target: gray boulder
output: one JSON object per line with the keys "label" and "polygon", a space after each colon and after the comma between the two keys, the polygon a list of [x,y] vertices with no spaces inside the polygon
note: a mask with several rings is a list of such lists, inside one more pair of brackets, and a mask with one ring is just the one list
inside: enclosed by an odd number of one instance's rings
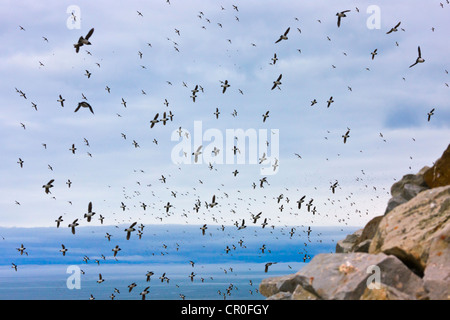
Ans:
{"label": "gray boulder", "polygon": [[330,300],[357,300],[361,298],[371,282],[369,278],[372,268],[378,268],[379,274],[380,285],[394,288],[410,299],[421,299],[427,296],[423,287],[422,279],[409,270],[398,258],[381,253],[376,255],[364,253],[349,253],[347,254],[321,254],[317,255],[304,267],[298,273],[304,280],[308,278],[307,287],[302,288],[321,299]]}
{"label": "gray boulder", "polygon": [[336,245],[336,253],[346,253],[351,252],[355,244],[357,244],[361,235],[363,231],[363,229],[362,229],[355,231],[353,234],[347,235],[345,239],[338,241]]}
{"label": "gray boulder", "polygon": [[424,284],[426,289],[429,293],[430,299],[437,300],[450,300],[450,224],[446,224],[448,225],[436,235],[432,241],[430,246],[428,259],[426,267],[424,271]]}

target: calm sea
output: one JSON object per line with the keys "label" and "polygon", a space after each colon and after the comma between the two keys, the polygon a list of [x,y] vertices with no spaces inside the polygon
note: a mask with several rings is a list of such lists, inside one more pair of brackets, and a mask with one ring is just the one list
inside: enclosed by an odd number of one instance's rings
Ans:
{"label": "calm sea", "polygon": [[[258,291],[259,282],[264,278],[298,272],[315,254],[334,252],[337,241],[359,228],[314,227],[308,237],[307,228],[295,227],[294,233],[290,235],[291,227],[259,228],[250,226],[242,230],[227,225],[223,231],[220,226],[208,226],[205,236],[201,234],[200,226],[158,225],[145,227],[140,240],[135,231],[128,241],[125,236],[124,226],[85,227],[78,228],[76,235],[72,235],[69,228],[0,228],[0,300],[34,300],[87,300],[92,296],[97,300],[111,299],[113,293],[116,300],[142,299],[140,293],[148,286],[147,300],[181,300],[183,295],[186,300],[253,300],[266,299]],[[117,244],[122,249],[114,259],[112,250]],[[23,244],[27,254],[20,255],[17,249]],[[68,250],[65,256],[59,251],[63,243]],[[267,262],[273,262],[266,274],[263,269]],[[153,274],[147,283],[146,275],[150,270]],[[105,282],[97,283],[100,272]],[[129,292],[128,286],[133,283],[137,285]],[[107,232],[112,235],[109,242],[105,236]],[[12,267],[13,262],[18,267],[16,272]],[[193,282],[189,276],[194,271]],[[165,281],[159,280],[165,274]]]}

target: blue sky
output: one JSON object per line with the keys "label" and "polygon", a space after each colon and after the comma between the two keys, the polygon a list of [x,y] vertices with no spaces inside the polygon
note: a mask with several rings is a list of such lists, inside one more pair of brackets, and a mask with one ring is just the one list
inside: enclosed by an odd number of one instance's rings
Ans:
{"label": "blue sky", "polygon": [[[30,227],[55,226],[54,220],[63,214],[65,226],[78,217],[81,225],[99,225],[98,217],[101,213],[108,225],[138,221],[145,224],[232,224],[243,219],[250,225],[251,215],[260,212],[273,225],[364,225],[370,218],[384,213],[391,185],[404,174],[417,172],[437,159],[449,143],[448,64],[448,3],[441,8],[438,1],[371,2],[380,8],[380,29],[371,30],[366,27],[368,3],[349,1],[176,1],[157,0],[114,3],[103,1],[47,1],[43,4],[30,1],[3,1],[0,23],[1,35],[5,45],[1,53],[0,172],[2,179],[0,205],[0,225]],[[177,143],[170,140],[172,133],[180,127],[193,133],[194,121],[202,121],[203,129],[256,129],[279,130],[279,172],[267,178],[270,185],[253,189],[252,184],[262,178],[258,165],[222,164],[210,170],[206,164],[177,165],[171,161],[171,151]],[[68,29],[69,5],[79,6],[80,29]],[[85,46],[76,54],[72,44],[94,27],[91,46]],[[150,128],[150,119],[169,110],[175,115],[173,121]],[[295,206],[302,195],[314,200],[317,210],[315,215]],[[94,108],[94,115],[84,109],[73,113],[83,94]],[[96,214],[90,224],[83,217],[91,200]],[[189,95],[197,83],[204,88],[194,103]],[[416,60],[419,45],[426,63],[408,68]],[[336,12],[351,9],[338,29]],[[270,90],[278,74],[283,74],[281,89]],[[51,179],[56,179],[50,195],[41,187]],[[404,31],[386,34],[399,20]],[[219,206],[204,208],[215,193]],[[289,26],[288,40],[274,43]],[[223,95],[221,85],[226,78],[231,85]],[[198,214],[192,209],[197,199],[203,204]],[[336,181],[340,182],[335,194],[331,194],[330,185]],[[66,99],[64,109],[57,102],[59,93]],[[344,144],[341,136],[350,129],[350,139]],[[429,123],[426,115],[433,107],[436,111]],[[166,215],[164,205],[169,201],[174,206]],[[263,123],[262,114],[269,110],[271,116]],[[326,102],[331,95],[335,102],[327,109]],[[377,47],[378,54],[373,61],[370,54]],[[270,65],[274,52],[278,57],[276,64]],[[73,143],[78,148],[74,155],[69,150]],[[213,115],[217,107],[221,113],[218,120]],[[22,169],[17,162],[20,157],[25,162]],[[168,178],[165,184],[160,182],[161,174]],[[65,183],[69,178],[73,183],[70,190]],[[22,98],[15,88],[24,92],[27,99]],[[120,207],[122,201],[128,206],[124,212]],[[143,202],[150,206],[144,211],[140,206]],[[93,73],[89,79],[85,75],[86,69]],[[284,198],[279,204],[276,199],[281,193]],[[127,102],[126,109],[121,103],[123,97]],[[235,178],[232,173],[236,169],[240,172]]]}

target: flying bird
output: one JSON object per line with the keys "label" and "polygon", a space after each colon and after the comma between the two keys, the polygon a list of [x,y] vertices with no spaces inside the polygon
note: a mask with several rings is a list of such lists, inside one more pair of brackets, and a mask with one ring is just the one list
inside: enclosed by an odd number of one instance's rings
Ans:
{"label": "flying bird", "polygon": [[130,238],[131,232],[135,231],[137,229],[134,229],[134,225],[135,226],[137,222],[134,222],[134,223],[129,226],[131,227],[125,228],[127,229],[123,230],[127,232],[127,236],[126,239],[129,240]]}
{"label": "flying bird", "polygon": [[71,228],[72,234],[75,234],[75,227],[79,225],[78,222],[77,224],[78,219],[75,219],[72,223],[67,226],[70,228]]}
{"label": "flying bird", "polygon": [[428,123],[430,120],[432,115],[434,115],[435,108],[434,108],[427,114],[428,116]]}
{"label": "flying bird", "polygon": [[269,262],[265,264],[265,268],[264,272],[267,273],[268,271],[269,266],[274,265],[272,264],[276,264],[276,262]]}
{"label": "flying bird", "polygon": [[77,108],[73,111],[76,112],[82,107],[85,108],[88,108],[91,112],[93,115],[94,113],[93,109],[90,104],[84,101],[80,102],[79,101]]}
{"label": "flying bird", "polygon": [[77,53],[78,53],[81,46],[86,45],[91,45],[91,43],[89,40],[89,39],[92,35],[94,31],[94,28],[93,28],[89,30],[89,31],[85,37],[81,36],[80,37],[78,40],[79,41],[75,44],[74,45],[75,48]]}
{"label": "flying bird", "polygon": [[421,53],[421,49],[419,45],[418,47],[418,56],[415,63],[410,66],[409,68],[410,68],[416,65],[416,64],[425,62],[425,61],[422,57]]}
{"label": "flying bird", "polygon": [[56,101],[60,102],[62,108],[63,106],[64,108],[64,103],[65,99],[60,95],[59,94],[59,99]]}
{"label": "flying bird", "polygon": [[65,255],[68,250],[68,249],[65,248],[64,244],[60,245],[62,246],[62,249],[58,251],[62,252],[63,256],[65,256]]}
{"label": "flying bird", "polygon": [[396,25],[389,30],[386,34],[389,34],[393,32],[397,32],[398,30],[399,25],[400,27],[401,22],[401,21],[396,24],[398,25]]}
{"label": "flying bird", "polygon": [[223,88],[222,93],[225,93],[226,89],[231,86],[228,84],[228,80],[226,80],[223,82],[222,83],[221,87]]}
{"label": "flying bird", "polygon": [[202,145],[200,145],[195,152],[192,153],[193,156],[194,154],[194,160],[196,164],[198,161],[198,156],[203,153],[200,150],[202,149]]}
{"label": "flying bird", "polygon": [[341,18],[346,17],[345,13],[352,11],[350,10],[344,10],[344,11],[336,13],[336,15],[338,18],[337,22],[337,26],[340,27],[341,22]]}
{"label": "flying bird", "polygon": [[157,119],[159,115],[159,113],[157,113],[154,118],[154,119],[150,121],[151,124],[150,128],[153,128],[155,124],[159,122],[159,120]]}
{"label": "flying bird", "polygon": [[51,193],[50,190],[51,187],[52,189],[53,185],[54,179],[51,179],[48,183],[42,186],[42,188],[44,188],[46,194]]}
{"label": "flying bird", "polygon": [[277,87],[282,84],[280,80],[281,80],[282,76],[282,74],[280,74],[278,78],[273,82],[273,86],[272,86],[271,90],[275,89]]}
{"label": "flying bird", "polygon": [[371,53],[372,57],[372,60],[374,60],[374,59],[377,54],[377,49],[376,49]]}
{"label": "flying bird", "polygon": [[329,108],[332,102],[333,103],[334,102],[333,97],[332,95],[327,102],[327,108]]}
{"label": "flying bird", "polygon": [[350,130],[349,130],[345,133],[346,134],[341,136],[344,138],[343,142],[344,140],[344,144],[345,144],[347,140],[350,136],[349,135]]}
{"label": "flying bird", "polygon": [[88,212],[84,214],[84,218],[87,218],[87,222],[90,222],[93,215],[94,217],[95,213],[95,212],[92,211],[92,202],[89,202],[88,207]]}
{"label": "flying bird", "polygon": [[287,34],[289,33],[290,29],[290,27],[288,27],[284,33],[285,34],[280,35],[279,39],[274,43],[278,43],[283,40],[287,40],[288,39]]}

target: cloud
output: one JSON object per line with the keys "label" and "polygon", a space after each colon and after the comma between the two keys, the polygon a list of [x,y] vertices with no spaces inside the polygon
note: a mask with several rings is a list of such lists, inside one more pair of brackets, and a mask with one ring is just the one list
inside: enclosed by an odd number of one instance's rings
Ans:
{"label": "cloud", "polygon": [[[238,12],[228,3],[207,3],[200,1],[151,3],[140,1],[128,3],[107,3],[100,1],[80,4],[81,29],[67,29],[67,5],[56,1],[46,5],[7,3],[0,28],[7,44],[0,57],[0,70],[9,76],[0,79],[3,110],[0,114],[3,189],[2,208],[8,214],[0,220],[0,225],[51,225],[62,212],[72,219],[83,213],[88,202],[92,200],[112,225],[138,211],[142,222],[197,222],[214,218],[221,223],[231,224],[255,210],[264,210],[275,224],[321,223],[341,224],[331,214],[333,210],[345,210],[349,223],[364,223],[366,208],[376,207],[371,214],[382,212],[388,197],[376,191],[367,192],[361,170],[372,177],[368,186],[389,189],[394,177],[409,170],[409,154],[415,154],[411,168],[416,169],[435,160],[427,155],[439,155],[446,143],[436,137],[448,136],[450,115],[447,111],[448,75],[445,71],[446,45],[443,30],[449,25],[444,16],[446,9],[416,2],[407,6],[396,3],[381,3],[381,30],[371,30],[366,27],[367,14],[361,5],[359,14],[349,0],[333,6],[323,0],[304,4],[282,0],[274,6],[250,0],[238,5]],[[280,129],[280,172],[269,179],[270,187],[253,189],[251,184],[261,178],[258,166],[242,165],[189,166],[173,164],[170,155],[175,143],[170,140],[171,133],[180,127],[192,131],[194,122],[202,120],[204,129]],[[294,211],[295,203],[287,204],[282,217],[274,198],[282,192],[294,200],[301,193],[315,198],[323,216],[309,217]],[[209,199],[214,193],[221,197],[220,210],[204,210],[202,217],[191,213],[195,199]],[[342,181],[341,208],[337,209],[337,201],[329,202],[329,182],[335,179]],[[75,53],[73,43],[91,28],[96,28],[90,45]],[[174,114],[174,121],[149,128],[151,118],[169,111]],[[96,114],[73,112],[84,94]],[[418,44],[422,47],[426,63],[408,69],[416,57]],[[44,194],[41,185],[53,177],[57,183],[50,197]],[[336,26],[336,11],[352,9],[340,28]],[[386,36],[386,31],[399,20],[405,30]],[[203,87],[195,103],[189,98],[196,83]],[[287,27],[291,27],[288,41],[273,43]],[[269,90],[279,74],[284,74],[280,90]],[[169,200],[177,209],[166,216],[163,207]],[[141,211],[141,202],[151,203],[154,209],[151,213]],[[350,215],[354,197],[362,214]],[[351,127],[351,138],[344,146],[341,135]],[[219,83],[228,79],[231,86],[224,95]],[[64,109],[56,102],[60,93],[66,99]],[[431,121],[427,122],[427,112],[434,107],[436,111]],[[261,115],[268,109],[271,117],[263,124]],[[118,207],[124,199],[129,209],[121,213]],[[73,142],[78,148],[75,156],[68,150]],[[275,65],[269,65],[275,51],[279,59]],[[22,170],[16,162],[20,156],[26,163]],[[14,88],[25,91],[27,99],[21,98]],[[70,191],[65,184],[68,178],[75,182]],[[158,180],[163,174],[169,178],[165,185]],[[379,53],[373,61],[370,54],[376,47]],[[326,103],[331,95],[335,101],[328,109]],[[221,113],[218,120],[213,114],[217,106]],[[89,80],[85,75],[86,68],[93,74]],[[179,191],[176,199],[171,196],[171,191]],[[38,112],[31,107],[31,102],[37,103]],[[123,97],[127,102],[126,109],[121,103]],[[84,137],[90,141],[89,147],[84,144]],[[139,143],[140,149],[133,146],[133,140]],[[303,159],[297,159],[294,153],[300,153]],[[231,175],[236,168],[239,176]],[[351,193],[352,201],[344,198]]]}

